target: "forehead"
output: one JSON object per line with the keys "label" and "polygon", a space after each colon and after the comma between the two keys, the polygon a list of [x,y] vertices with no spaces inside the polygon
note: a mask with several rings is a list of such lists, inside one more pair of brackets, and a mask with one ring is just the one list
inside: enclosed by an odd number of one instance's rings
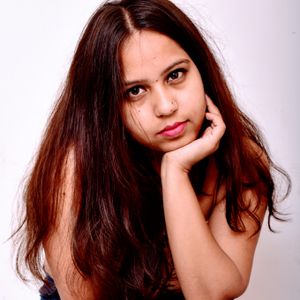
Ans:
{"label": "forehead", "polygon": [[152,31],[135,31],[129,38],[124,41],[120,54],[122,67],[124,74],[126,80],[136,79],[158,75],[158,73],[171,64],[181,59],[189,59],[188,54],[172,39],[162,34]]}

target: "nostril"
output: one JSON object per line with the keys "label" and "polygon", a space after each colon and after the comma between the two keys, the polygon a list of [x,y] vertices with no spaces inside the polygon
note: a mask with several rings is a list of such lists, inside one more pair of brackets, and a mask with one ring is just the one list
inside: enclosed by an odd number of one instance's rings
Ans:
{"label": "nostril", "polygon": [[172,114],[173,113],[177,110],[177,102],[174,100],[164,100],[162,103],[161,101],[157,107],[157,112],[159,116],[163,116]]}

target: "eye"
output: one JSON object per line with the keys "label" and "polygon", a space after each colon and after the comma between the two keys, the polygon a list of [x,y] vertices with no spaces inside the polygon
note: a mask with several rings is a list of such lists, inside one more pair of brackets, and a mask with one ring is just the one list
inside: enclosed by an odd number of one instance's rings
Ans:
{"label": "eye", "polygon": [[140,95],[144,92],[145,92],[145,88],[142,86],[136,86],[132,87],[126,91],[126,97],[129,98],[134,98],[139,96]]}
{"label": "eye", "polygon": [[186,72],[186,70],[182,68],[178,69],[177,69],[168,74],[167,79],[168,82],[170,82],[178,80],[182,78]]}

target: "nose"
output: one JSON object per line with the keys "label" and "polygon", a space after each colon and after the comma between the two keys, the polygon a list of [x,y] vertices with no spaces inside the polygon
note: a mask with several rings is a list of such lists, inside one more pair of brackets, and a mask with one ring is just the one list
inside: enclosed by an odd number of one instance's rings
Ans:
{"label": "nose", "polygon": [[154,103],[154,111],[156,116],[158,117],[162,117],[170,115],[174,113],[178,109],[178,105],[174,95],[173,95],[166,90],[168,89],[161,88],[155,92]]}

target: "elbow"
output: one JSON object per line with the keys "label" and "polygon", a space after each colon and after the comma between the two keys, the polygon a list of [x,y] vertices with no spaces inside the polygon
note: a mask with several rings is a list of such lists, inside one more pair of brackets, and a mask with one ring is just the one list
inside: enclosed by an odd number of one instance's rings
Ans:
{"label": "elbow", "polygon": [[231,300],[235,299],[239,297],[245,292],[247,287],[242,287],[238,289],[233,289],[229,287],[228,289],[221,289],[217,288],[213,290],[208,290],[204,291],[202,288],[201,291],[197,291],[196,293],[184,293],[185,299],[190,300],[197,300],[201,299],[210,300]]}
{"label": "elbow", "polygon": [[241,296],[246,290],[248,286],[248,282],[245,282],[242,280],[234,282],[230,283],[229,283],[225,286],[221,286],[214,289],[210,291],[210,297],[207,298],[210,300],[230,300],[235,299]]}
{"label": "elbow", "polygon": [[188,285],[181,284],[185,299],[192,300],[204,299],[207,300],[228,300],[235,299],[241,296],[246,290],[248,286],[249,280],[247,277],[245,278],[238,272],[233,272],[235,273],[226,274],[226,276],[216,276],[212,277],[208,280],[203,281],[203,277],[200,281],[199,278],[192,280],[190,279]]}
{"label": "elbow", "polygon": [[233,279],[232,277],[232,280],[228,281],[229,280],[225,280],[221,282],[215,282],[215,284],[208,286],[210,287],[206,286],[207,287],[203,289],[203,285],[202,288],[195,295],[195,297],[189,297],[186,299],[199,299],[199,295],[201,295],[201,299],[212,300],[230,300],[235,299],[239,297],[246,291],[248,284],[248,282],[243,280],[242,278],[238,279]]}
{"label": "elbow", "polygon": [[[213,300],[231,300],[235,299],[239,297],[244,293],[246,289],[241,289],[239,290],[234,291],[230,290],[231,291],[219,290],[215,291],[206,293],[206,296],[200,299]],[[199,295],[197,296],[190,299],[199,299]]]}

